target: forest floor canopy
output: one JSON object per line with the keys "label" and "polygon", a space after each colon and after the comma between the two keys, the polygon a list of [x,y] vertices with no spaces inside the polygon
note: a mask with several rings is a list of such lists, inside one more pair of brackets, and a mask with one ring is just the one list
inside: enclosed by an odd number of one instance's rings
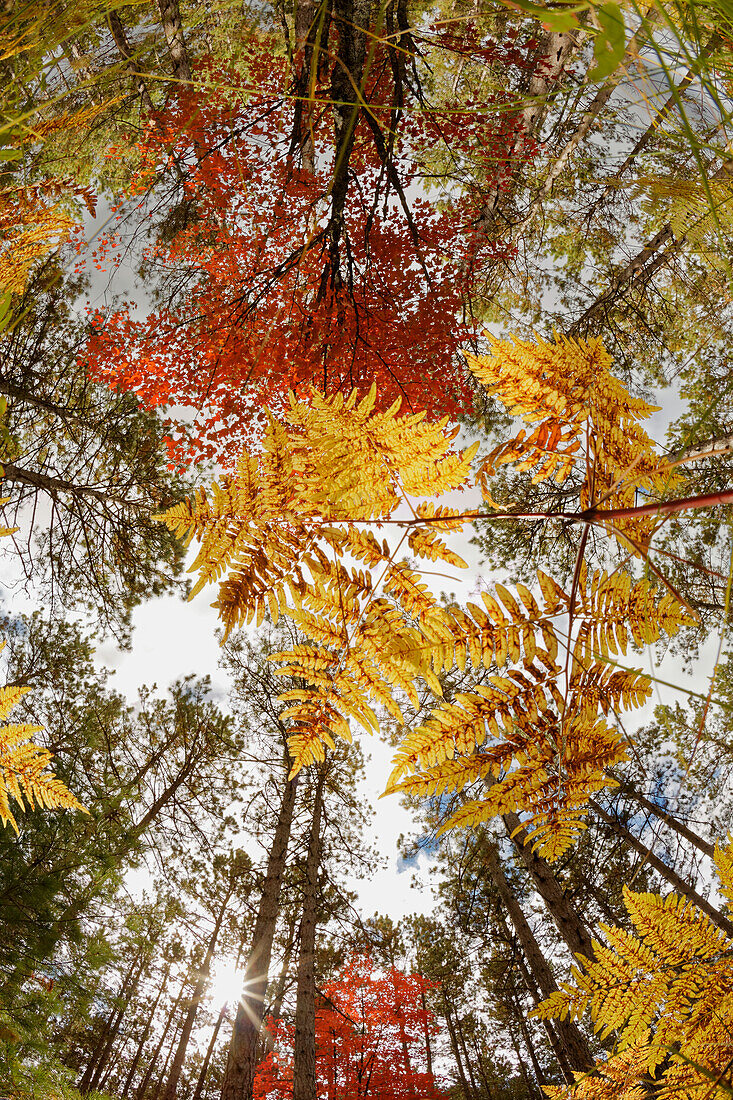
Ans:
{"label": "forest floor canopy", "polygon": [[[0,14],[0,455],[5,575],[0,726],[0,1094],[12,1100],[603,1100],[675,1097],[716,1100],[733,1094],[733,668],[728,636],[733,575],[733,248],[733,14],[726,0],[531,3],[527,0],[279,0],[275,3],[7,1]],[[137,613],[209,595],[220,623],[220,689],[213,687],[198,617],[181,639],[161,610],[155,645],[195,656],[171,684],[121,691],[99,656],[140,646]],[[427,867],[435,899],[403,918],[371,884],[383,852],[393,865]],[[381,787],[410,812],[410,836],[390,836],[363,794],[367,733],[392,752]]]}

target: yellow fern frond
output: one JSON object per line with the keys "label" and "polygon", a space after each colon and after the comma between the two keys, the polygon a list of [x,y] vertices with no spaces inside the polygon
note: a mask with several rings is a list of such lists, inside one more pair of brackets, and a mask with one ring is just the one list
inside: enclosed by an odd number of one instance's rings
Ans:
{"label": "yellow fern frond", "polygon": [[595,957],[573,968],[572,981],[566,983],[531,1014],[546,1020],[570,1015],[577,1018],[588,1010],[595,1028],[603,1038],[618,1035],[613,1053],[591,1073],[557,1094],[568,1100],[611,1100],[617,1096],[636,1097],[646,1095],[649,1075],[653,1075],[655,1096],[710,1098],[713,1086],[728,1069],[733,1058],[733,945],[727,936],[690,902],[675,895],[637,894],[624,887],[624,899],[633,929],[601,926],[606,943],[594,942]]}
{"label": "yellow fern frond", "polygon": [[[8,724],[0,727],[0,821],[4,824],[10,824],[18,834],[18,826],[11,809],[11,800],[15,800],[21,809],[36,806],[47,809],[70,808],[84,810],[84,808],[59,779],[47,769],[53,754],[30,740],[40,727],[27,724]],[[0,687],[0,721],[5,721],[28,687]]]}

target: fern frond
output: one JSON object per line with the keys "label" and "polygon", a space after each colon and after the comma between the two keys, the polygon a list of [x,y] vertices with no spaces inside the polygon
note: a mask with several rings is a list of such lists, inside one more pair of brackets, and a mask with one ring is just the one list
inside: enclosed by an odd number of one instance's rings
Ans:
{"label": "fern frond", "polygon": [[624,900],[633,929],[601,926],[606,943],[594,942],[595,957],[573,968],[572,979],[531,1013],[543,1019],[578,1017],[588,1010],[597,1033],[606,1038],[615,1032],[618,1040],[606,1061],[563,1093],[567,1100],[593,1100],[646,1095],[648,1074],[655,1075],[655,1093],[660,1096],[681,1095],[700,1098],[711,1095],[711,1083],[719,1081],[733,1059],[733,965],[731,940],[688,900],[673,895],[663,898],[655,894],[635,893],[624,887]]}
{"label": "fern frond", "polygon": [[[87,811],[63,783],[47,770],[53,754],[32,742],[32,737],[41,727],[23,723],[0,726],[0,821],[4,824],[10,824],[18,834],[18,825],[11,809],[11,800],[16,801],[21,809],[37,807],[49,809],[69,808]],[[28,687],[0,687],[0,721],[5,721]]]}

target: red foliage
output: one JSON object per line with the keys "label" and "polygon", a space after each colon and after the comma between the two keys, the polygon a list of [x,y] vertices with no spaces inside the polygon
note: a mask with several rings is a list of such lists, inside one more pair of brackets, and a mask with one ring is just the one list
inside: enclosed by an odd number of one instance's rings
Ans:
{"label": "red foliage", "polygon": [[[433,1075],[427,1068],[426,1037],[433,1038],[436,1029],[432,1013],[423,1007],[423,997],[434,984],[417,975],[406,975],[393,968],[385,972],[377,970],[369,957],[356,957],[347,964],[336,979],[326,985],[316,1010],[316,1067],[319,1100],[446,1100],[447,1094],[436,1085]],[[282,1025],[276,1030],[276,1049],[258,1068],[254,1088],[254,1100],[291,1100],[293,1028]]]}
{"label": "red foliage", "polygon": [[[331,106],[315,98],[309,118],[317,149],[313,173],[300,168],[293,153],[294,111],[292,100],[280,98],[288,80],[284,61],[261,46],[253,53],[248,79],[259,91],[243,105],[236,91],[237,77],[207,69],[213,86],[204,93],[183,89],[150,128],[142,145],[143,166],[135,183],[139,194],[149,188],[162,167],[175,162],[186,171],[175,219],[164,220],[144,259],[163,277],[162,303],[143,321],[125,309],[92,316],[94,331],[86,352],[93,377],[136,392],[144,405],[188,407],[188,415],[169,410],[171,458],[181,463],[214,457],[228,466],[260,430],[264,406],[282,407],[289,389],[367,390],[375,380],[382,404],[401,396],[405,407],[453,416],[470,406],[471,389],[456,352],[475,329],[464,311],[477,267],[509,250],[474,231],[481,200],[450,190],[432,202],[421,177],[420,151],[441,141],[458,159],[479,148],[487,161],[505,158],[514,123],[506,113],[487,121],[486,113],[416,112],[404,116],[393,157],[402,197],[377,152],[373,132],[361,116],[356,130],[343,215],[334,234],[331,188],[335,169]],[[389,65],[375,64],[366,99],[372,103],[388,101]],[[385,134],[395,118],[385,107],[373,112]],[[488,50],[468,41],[466,52]]]}

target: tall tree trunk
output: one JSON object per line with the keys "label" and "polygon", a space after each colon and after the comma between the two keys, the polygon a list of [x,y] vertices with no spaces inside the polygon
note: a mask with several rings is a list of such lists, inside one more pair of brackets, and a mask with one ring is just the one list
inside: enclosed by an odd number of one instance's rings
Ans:
{"label": "tall tree trunk", "polygon": [[145,1023],[129,1070],[124,1083],[120,1100],[126,1100],[133,1079],[138,1067],[148,1038],[158,1005],[165,993],[171,966],[170,961],[166,967],[161,984]]}
{"label": "tall tree trunk", "polygon": [[299,953],[295,1021],[293,1085],[293,1100],[317,1100],[315,1014],[315,943],[319,894],[319,873],[322,846],[321,839],[321,825],[324,789],[328,764],[323,762],[318,768],[315,789],[311,825],[306,859],[302,914],[299,935]]}
{"label": "tall tree trunk", "polygon": [[[249,955],[245,969],[243,996],[238,1005],[221,1093],[221,1100],[252,1100],[252,1094],[258,1041],[262,1024],[268,973],[271,957],[292,822],[298,776],[291,780],[286,779],[279,814],[269,858]],[[290,761],[286,751],[284,761],[285,777],[290,769]]]}
{"label": "tall tree trunk", "polygon": [[210,1039],[197,1081],[192,1100],[201,1100],[202,1095],[207,1074],[220,1029],[226,1017],[228,1005],[225,1003],[221,1008]]}
{"label": "tall tree trunk", "polygon": [[192,79],[192,73],[186,45],[183,32],[178,0],[158,0],[158,4],[164,31],[176,78],[180,81],[190,83]]}
{"label": "tall tree trunk", "polygon": [[692,888],[690,884],[662,861],[639,839],[630,832],[619,820],[608,813],[595,800],[589,800],[589,806],[600,820],[604,821],[617,835],[625,840],[628,845],[643,856],[645,860],[665,879],[674,890],[686,898],[709,917],[712,922],[733,939],[733,923]]}
{"label": "tall tree trunk", "polygon": [[145,961],[146,947],[141,947],[136,954],[124,977],[116,1000],[122,1002],[116,1004],[107,1017],[83,1075],[77,1086],[80,1092],[87,1093],[94,1087],[104,1069],[104,1065],[116,1037],[122,1017],[135,987]]}
{"label": "tall tree trunk", "polygon": [[535,1086],[529,1077],[517,1038],[513,1029],[509,1029],[510,1040],[516,1055],[520,1071],[524,1082],[527,1095],[534,1100],[539,1100],[537,1090]]}
{"label": "tall tree trunk", "polygon": [[71,902],[56,920],[57,942],[70,932],[81,914],[99,892],[104,884],[114,873],[114,869],[131,850],[137,841],[157,818],[192,772],[200,757],[200,747],[204,743],[201,735],[203,730],[199,729],[193,737],[188,759],[184,763],[175,779],[165,788],[142,818],[127,831],[114,853],[115,858],[108,861],[110,869],[97,877]]}
{"label": "tall tree trunk", "polygon": [[[564,1078],[569,1085],[574,1083],[573,1071],[563,1045],[552,1021],[543,1018],[542,1023],[550,1045]],[[523,981],[535,1005],[538,1006],[542,1000],[537,984],[528,968],[519,945],[516,946],[515,959]]]}
{"label": "tall tree trunk", "polygon": [[174,1028],[172,1037],[160,1075],[152,1092],[150,1100],[158,1100],[160,1099],[168,1068],[176,1043],[179,1033],[180,1025],[176,1024]]}
{"label": "tall tree trunk", "polygon": [[143,1100],[163,1047],[168,1036],[171,1024],[182,1000],[188,981],[188,974],[183,980],[176,999],[169,1012],[160,1037],[156,1045],[142,1080],[137,1091],[137,1100]]}
{"label": "tall tree trunk", "polygon": [[[528,922],[504,875],[496,849],[487,845],[485,855],[486,866],[515,931],[525,957],[543,998],[547,998],[558,989],[553,973],[543,954]],[[560,1019],[556,1024],[559,1037],[571,1068],[583,1071],[591,1070],[595,1064],[587,1043],[577,1026],[570,1019]]]}
{"label": "tall tree trunk", "polygon": [[315,148],[313,138],[312,113],[313,102],[310,97],[311,84],[320,61],[320,48],[327,42],[330,13],[328,0],[299,0],[295,7],[294,20],[295,41],[293,55],[294,99],[294,116],[291,146],[292,153],[299,152],[303,169],[312,174],[315,170]]}
{"label": "tall tree trunk", "polygon": [[421,992],[421,1004],[424,1015],[424,1038],[427,1069],[428,1073],[432,1076],[433,1070],[432,1049],[426,997],[423,989]]}
{"label": "tall tree trunk", "polygon": [[544,201],[552,192],[554,183],[559,177],[572,154],[578,146],[590,133],[596,121],[603,111],[612,94],[623,78],[627,66],[636,62],[639,49],[648,36],[649,27],[659,19],[659,13],[652,7],[645,14],[644,20],[629,40],[621,63],[599,88],[580,120],[549,168],[541,186],[532,201],[524,217],[512,227],[512,235],[516,239],[542,205]]}
{"label": "tall tree trunk", "polygon": [[547,1083],[545,1076],[540,1063],[539,1058],[520,1003],[516,987],[512,979],[511,992],[511,998],[516,1012],[517,1020],[523,1039],[531,1061],[536,1082],[540,1089]]}
{"label": "tall tree trunk", "polygon": [[476,1036],[474,1032],[472,1039],[472,1043],[476,1059],[476,1064],[485,1094],[486,1100],[495,1100],[495,1095],[493,1087],[486,1074],[483,1055]]}
{"label": "tall tree trunk", "polygon": [[177,1089],[185,1059],[188,1045],[205,987],[209,977],[211,965],[224,916],[234,888],[234,880],[232,879],[216,916],[213,930],[208,942],[205,956],[185,1015],[180,1037],[167,1082],[163,1094],[163,1100],[175,1100]]}
{"label": "tall tree trunk", "polygon": [[128,41],[122,21],[117,11],[110,11],[107,15],[107,21],[114,41],[118,51],[125,61],[127,70],[131,77],[146,109],[151,116],[155,114],[155,108],[147,89],[143,74],[135,62],[133,52]]}
{"label": "tall tree trunk", "polygon": [[288,930],[280,973],[275,988],[268,1015],[272,1020],[272,1029],[265,1027],[262,1031],[262,1049],[261,1054],[264,1058],[274,1047],[273,1034],[276,1029],[282,1014],[282,1007],[288,980],[291,962],[296,940],[297,913],[294,907],[288,923]]}
{"label": "tall tree trunk", "polygon": [[502,203],[514,188],[525,150],[540,131],[552,97],[561,87],[561,80],[575,54],[587,36],[587,32],[579,28],[571,32],[546,31],[540,36],[532,63],[532,71],[521,92],[523,106],[514,113],[516,129],[503,156],[496,165],[493,182],[485,194],[476,223],[478,230],[493,236],[500,216]]}
{"label": "tall tree trunk", "polygon": [[90,1091],[101,1087],[101,1079],[111,1055],[126,1012],[136,991],[145,966],[149,959],[149,952],[147,952],[125,997],[124,1003],[119,1008],[116,1020],[109,1036],[104,1050],[91,1080]]}
{"label": "tall tree trunk", "polygon": [[[572,336],[581,335],[587,330],[587,326],[603,311],[611,307],[619,297],[630,289],[646,285],[658,268],[668,262],[683,246],[684,239],[676,241],[670,225],[666,224],[653,238],[649,240],[637,254],[615,273],[609,285],[568,329],[567,334]],[[670,248],[663,248],[671,241]]]}
{"label": "tall tree trunk", "polygon": [[461,1022],[460,1015],[456,1012],[455,1021],[455,1027],[458,1039],[464,1056],[467,1074],[470,1082],[473,1094],[478,1098],[479,1092],[474,1073],[472,1061],[466,1044],[464,1032]]}
{"label": "tall tree trunk", "polygon": [[573,955],[581,954],[592,960],[594,956],[591,936],[576,910],[570,905],[550,865],[533,851],[517,813],[507,813],[503,817],[507,830],[523,863],[529,874],[535,888],[543,900],[561,936]]}
{"label": "tall tree trunk", "polygon": [[456,1032],[453,1020],[451,1006],[443,993],[443,1000],[444,1016],[448,1030],[450,1043],[461,1087],[466,1098],[471,1098],[471,1090],[467,1079]]}
{"label": "tall tree trunk", "polygon": [[[620,789],[627,799],[634,802],[664,822],[681,837],[711,859],[715,856],[715,846],[692,831],[669,812],[641,794],[630,781],[611,773],[613,778],[619,783]],[[731,442],[730,437],[725,437],[726,451],[730,449]],[[721,447],[721,452],[725,453],[721,445],[721,441],[715,440],[711,445]]]}

